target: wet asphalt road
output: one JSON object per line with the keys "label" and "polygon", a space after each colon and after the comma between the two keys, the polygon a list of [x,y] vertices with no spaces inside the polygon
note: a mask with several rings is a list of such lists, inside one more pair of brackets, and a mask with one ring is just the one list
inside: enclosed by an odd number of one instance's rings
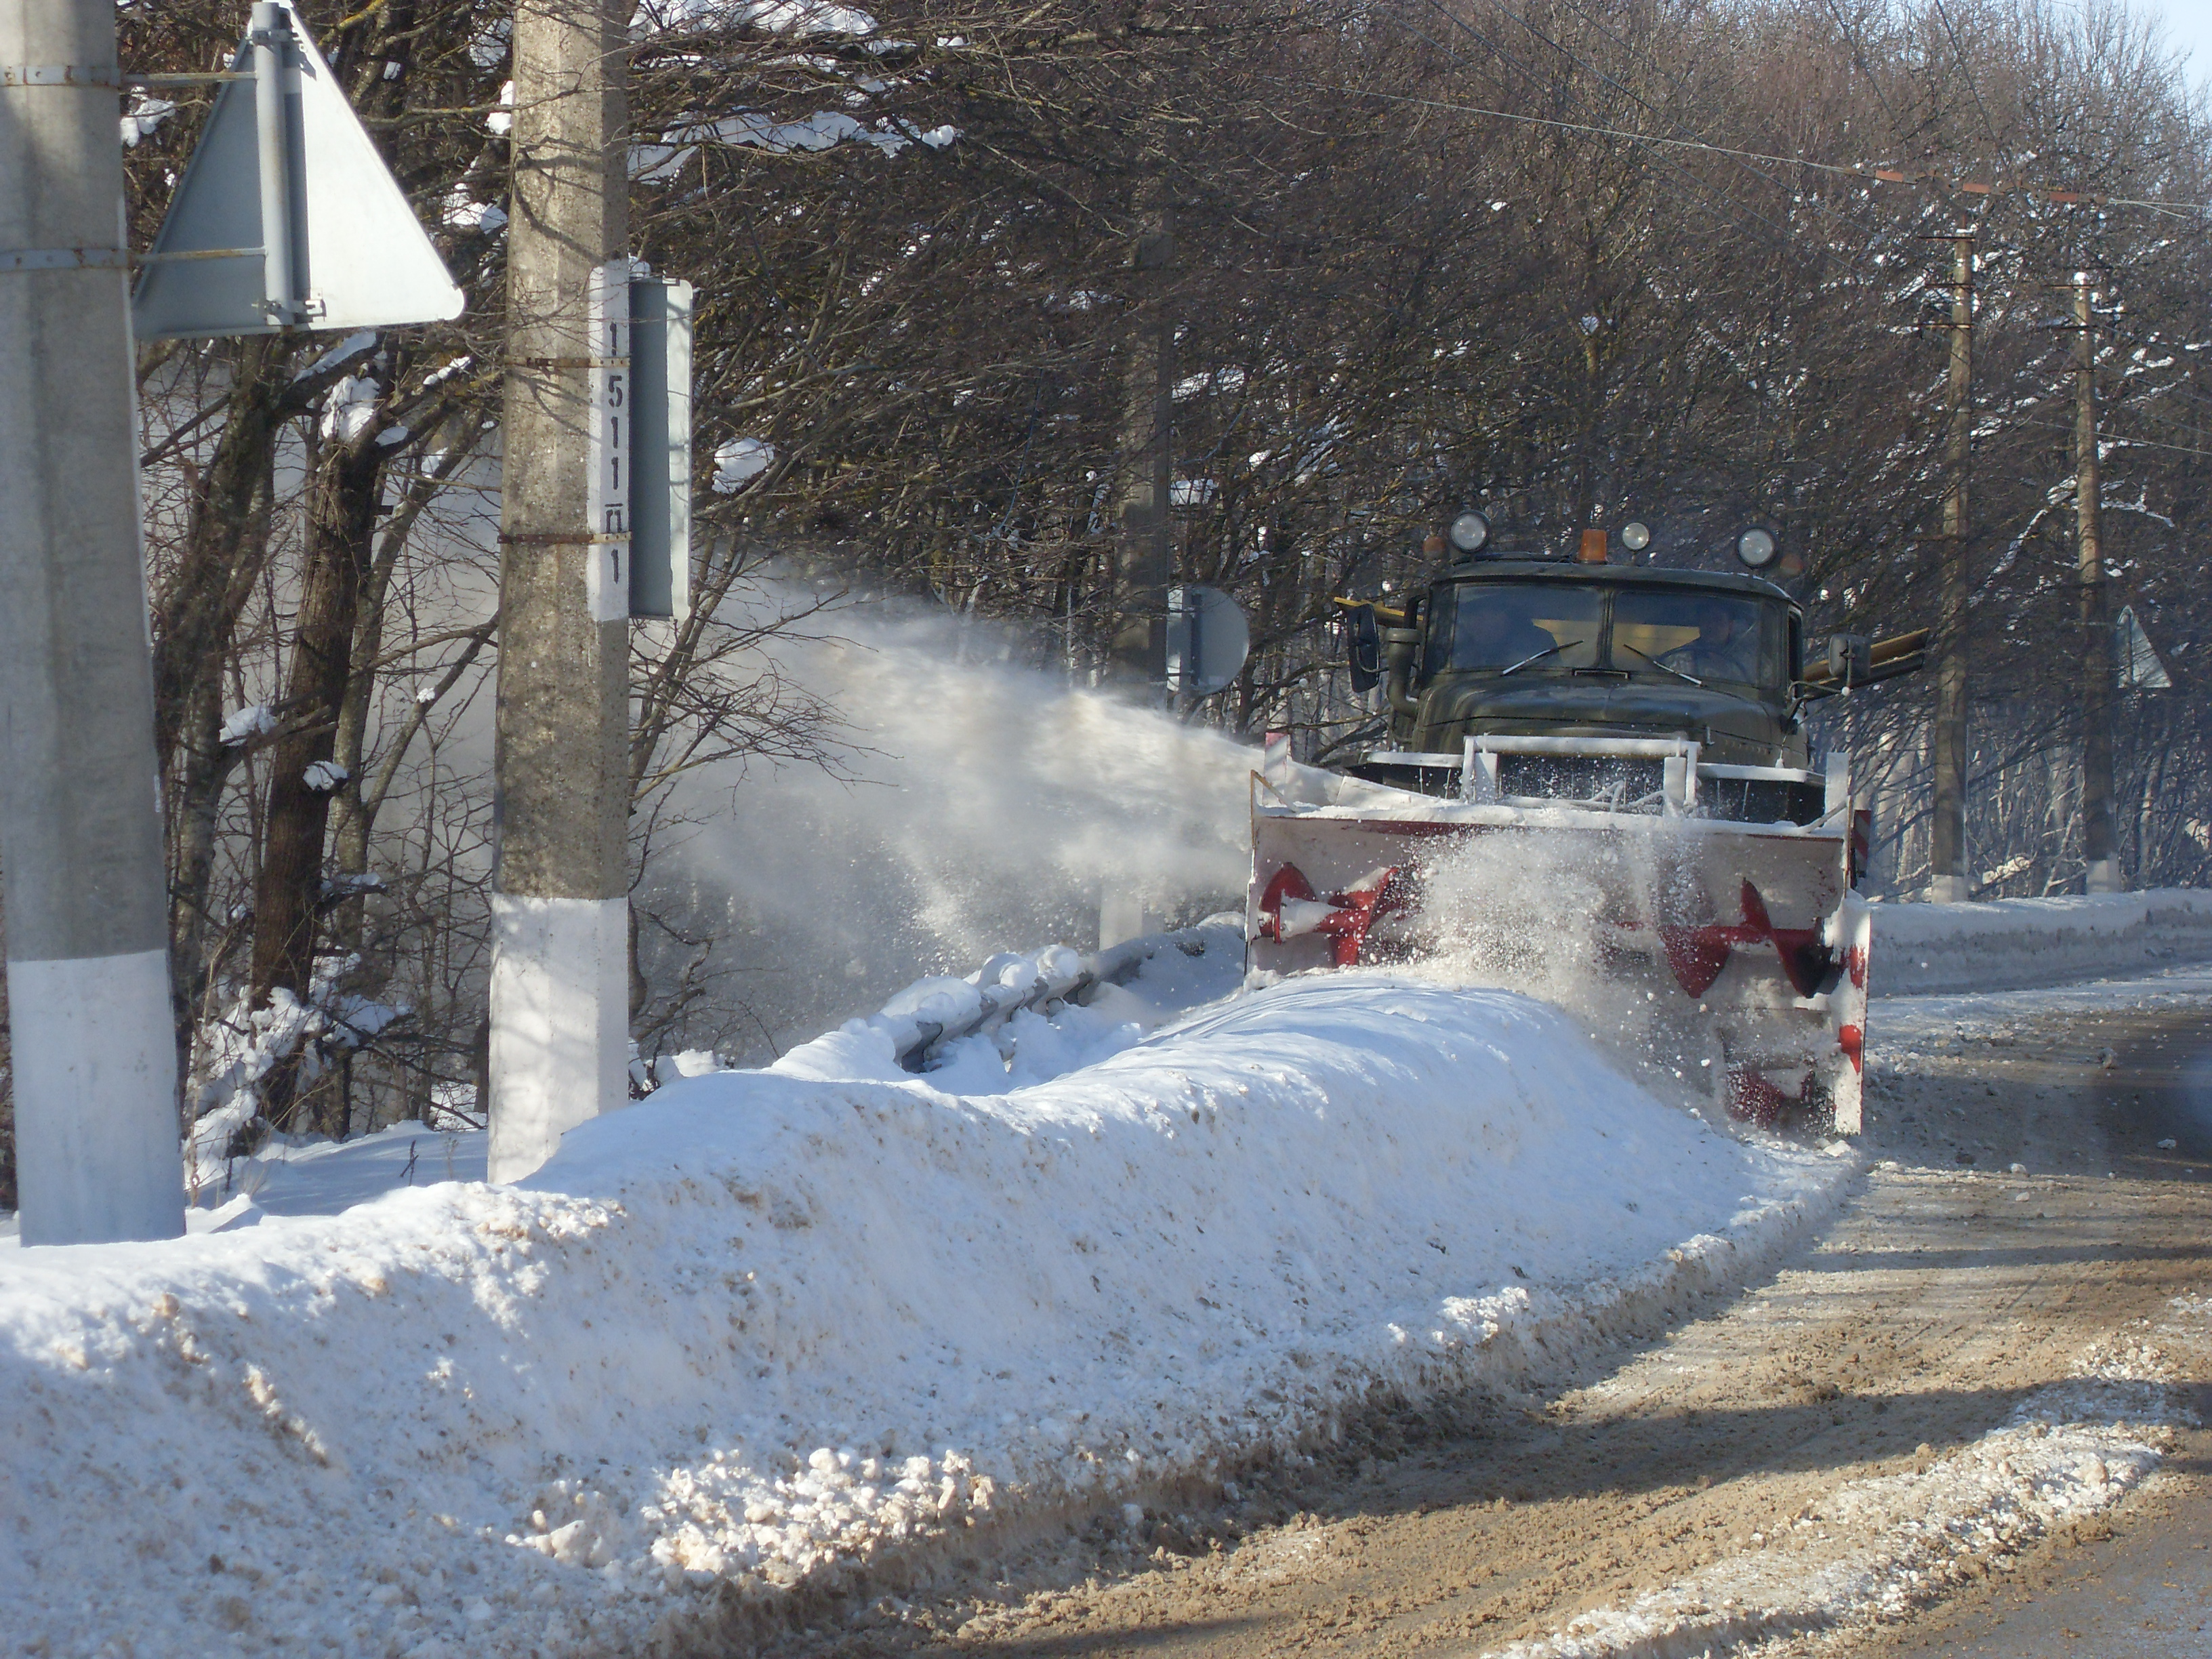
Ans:
{"label": "wet asphalt road", "polygon": [[[2212,1655],[2212,1431],[2199,1426],[2185,1433],[2159,1478],[2086,1540],[2048,1544],[2026,1559],[2018,1572],[1929,1610],[1909,1624],[1852,1649],[1865,1659],[1929,1659],[1954,1653],[2035,1659],[2046,1655],[2096,1656],[2098,1659],[2206,1659]],[[2132,1179],[2191,1182],[2212,1180],[2212,1026],[2197,1012],[2127,1019],[2113,1044],[2118,1062],[2098,1105],[2115,1173]],[[2212,1419],[2212,1377],[2198,1377],[2199,1416]]]}

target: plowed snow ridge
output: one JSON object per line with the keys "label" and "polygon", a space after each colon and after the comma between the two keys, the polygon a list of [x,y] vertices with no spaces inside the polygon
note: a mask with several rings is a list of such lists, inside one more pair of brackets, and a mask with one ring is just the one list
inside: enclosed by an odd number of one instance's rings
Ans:
{"label": "plowed snow ridge", "polygon": [[1317,1431],[1371,1389],[1514,1382],[1759,1272],[1840,1201],[1857,1159],[1734,1139],[1642,1092],[1561,1014],[1516,995],[1347,973],[1220,1002],[1148,1036],[1103,1018],[1062,1056],[1079,1068],[1026,1086],[975,1093],[975,1054],[929,1079],[897,1072],[883,1034],[855,1025],[766,1071],[699,1076],[570,1133],[556,1161],[518,1188],[458,1182],[395,1193],[346,1211],[178,1242],[0,1255],[1,1596],[14,1641],[35,1651],[196,1655],[292,1646],[367,1655],[614,1654],[719,1620],[747,1598],[912,1569],[988,1528],[1091,1508]]}

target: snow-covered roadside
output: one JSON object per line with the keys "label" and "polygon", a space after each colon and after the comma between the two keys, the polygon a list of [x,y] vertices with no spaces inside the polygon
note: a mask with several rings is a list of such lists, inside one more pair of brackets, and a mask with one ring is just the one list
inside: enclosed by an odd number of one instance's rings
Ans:
{"label": "snow-covered roadside", "polygon": [[[931,1049],[930,1081],[943,1092],[1006,1093],[1103,1059],[1179,1015],[1233,994],[1243,979],[1243,917],[1229,914],[1192,927],[1127,941],[1091,965],[1118,976],[1088,988],[1086,1003],[1021,1008],[1008,1018]],[[222,1149],[243,1116],[204,1119],[190,1149],[188,1230],[193,1233],[239,1231],[271,1216],[335,1215],[392,1189],[486,1178],[488,1136],[483,1131],[409,1120],[343,1142],[321,1134],[272,1135],[251,1156],[226,1159]],[[785,1070],[821,1064],[806,1056],[837,1054],[851,1044],[853,1030],[870,1030],[910,1047],[920,1027],[953,1025],[975,1016],[983,980],[995,986],[1048,963],[1064,976],[1084,965],[1073,952],[1055,945],[1028,956],[1000,952],[965,979],[936,975],[905,987],[878,1013],[795,1048]],[[690,1077],[726,1069],[715,1054],[694,1050],[661,1058],[662,1075]],[[15,1244],[13,1216],[0,1212],[0,1249]]]}
{"label": "snow-covered roadside", "polygon": [[1207,1009],[1143,1039],[1102,1031],[1084,1068],[1005,1092],[955,1092],[891,1066],[889,1037],[850,1030],[762,1072],[699,1076],[573,1133],[548,1169],[520,1188],[456,1183],[398,1191],[331,1218],[267,1218],[246,1232],[0,1257],[0,1419],[8,1479],[0,1484],[0,1592],[15,1641],[62,1653],[206,1654],[299,1644],[343,1654],[632,1653],[658,1632],[712,1630],[782,1589],[899,1582],[999,1525],[1019,1528],[1214,1471],[1327,1425],[1373,1390],[1516,1382],[1759,1271],[1840,1202],[1857,1160],[1733,1139],[1641,1093],[1560,1015],[1524,999],[1358,974],[1299,980]]}
{"label": "snow-covered roadside", "polygon": [[1875,906],[1871,988],[1878,996],[2055,986],[2108,975],[2137,975],[2174,963],[2212,960],[2212,890],[2167,889],[2134,892],[1944,905],[1912,902]]}
{"label": "snow-covered roadside", "polygon": [[2212,963],[2184,964],[2135,975],[2087,980],[2056,987],[1922,994],[1888,994],[1871,999],[1869,1019],[1870,1033],[1891,1065],[1913,1057],[1929,1047],[2010,1037],[2026,1023],[2057,1016],[2094,1016],[2118,1010],[2186,1006],[2212,1001]]}

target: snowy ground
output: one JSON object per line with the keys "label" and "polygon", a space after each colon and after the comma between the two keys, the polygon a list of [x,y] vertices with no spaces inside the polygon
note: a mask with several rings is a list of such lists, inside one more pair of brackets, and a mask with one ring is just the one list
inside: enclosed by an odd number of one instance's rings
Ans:
{"label": "snowy ground", "polygon": [[[276,1138],[251,1159],[209,1159],[188,1224],[194,1233],[252,1227],[265,1216],[332,1215],[394,1188],[484,1179],[485,1137],[481,1131],[446,1132],[410,1121],[343,1144],[321,1137]],[[1236,940],[1218,926],[1206,933],[1210,949],[1197,958],[1170,948],[1150,960],[1132,988],[1107,988],[1095,1006],[1070,1009],[1051,1020],[1025,1012],[1004,1036],[966,1039],[950,1045],[930,1080],[939,1090],[958,1094],[1000,1094],[1070,1072],[1119,1049],[1173,1017],[1232,994],[1238,981]],[[1929,1055],[1961,1053],[1977,1043],[2005,1043],[2025,1022],[2067,1014],[2088,1018],[2112,1006],[2154,1007],[2212,1000],[2212,965],[2185,963],[2050,988],[1948,994],[1876,995],[1869,1015],[1879,1041],[1869,1061],[1873,1075],[1914,1065]],[[849,1038],[834,1033],[794,1053],[785,1070],[820,1064],[813,1056],[838,1053]],[[0,1218],[0,1247],[13,1243],[13,1217]],[[1931,907],[1893,907],[1884,917],[1919,911]]]}
{"label": "snowy ground", "polygon": [[1977,1044],[2003,1043],[2030,1023],[2064,1017],[2087,1024],[2112,1009],[2189,1008],[2212,1003],[2212,964],[2191,963],[2129,975],[2118,975],[2051,988],[1924,995],[1875,997],[1870,1003],[1869,1026],[1882,1032],[1881,1064],[1893,1069],[1936,1053],[1960,1054]]}
{"label": "snowy ground", "polygon": [[[1563,1389],[1510,1397],[1443,1395],[1348,1421],[1343,1441],[1243,1475],[1237,1488],[1155,1506],[1126,1530],[1051,1540],[945,1594],[877,1607],[821,1640],[781,1645],[785,1659],[917,1659],[955,1647],[975,1659],[1077,1651],[1108,1659],[1272,1659],[1297,1652],[1501,1659],[1772,1658],[1852,1652],[1942,1599],[2001,1582],[2027,1595],[2051,1561],[2141,1507],[2202,1502],[2212,1437],[2195,1419],[2212,1352],[2212,1074],[2204,1024],[2212,979],[2200,973],[2051,991],[1878,1004],[1866,1182],[1812,1244],[1748,1293],[1649,1344],[1586,1359]],[[2069,1635],[2053,1620],[2047,1636],[2003,1651],[2057,1652]]]}
{"label": "snowy ground", "polygon": [[[10,1446],[0,1492],[0,1598],[27,1652],[198,1655],[298,1645],[372,1655],[632,1653],[656,1640],[714,1639],[852,1589],[898,1589],[1057,1523],[1221,1482],[1269,1451],[1326,1438],[1377,1398],[1523,1386],[1759,1276],[1844,1201],[1861,1157],[1730,1135],[1640,1089],[1565,1016],[1522,997],[1370,972],[1318,976],[1232,996],[1242,955],[1233,926],[1156,955],[1127,988],[951,1044],[926,1077],[893,1063],[906,1004],[793,1050],[769,1069],[695,1076],[572,1134],[553,1164],[520,1188],[483,1186],[482,1138],[408,1125],[345,1146],[301,1142],[210,1172],[189,1238],[167,1244],[0,1254],[0,1427]],[[2001,1046],[2045,1015],[2212,998],[2212,975],[2198,970],[2070,990],[1876,1000],[1875,1077]],[[2135,1431],[2060,1435],[2029,1413],[1947,1492],[1976,1517],[2111,1500],[2156,1456]],[[1721,1621],[1776,1595],[1694,1579],[1620,1618],[1681,1630],[1690,1597]],[[1848,1499],[1882,1538],[1924,1534],[1929,1489],[1899,1478]],[[1851,1583],[1892,1585],[1916,1569],[1881,1557]]]}
{"label": "snowy ground", "polygon": [[2166,889],[2124,893],[1998,901],[1963,905],[1891,903],[1875,907],[1874,993],[1922,994],[2060,985],[2112,975],[2152,974],[2170,964],[2212,958],[2212,891]]}
{"label": "snowy ground", "polygon": [[[0,1255],[0,1428],[10,1448],[0,1498],[0,1595],[19,1645],[52,1653],[611,1654],[747,1627],[766,1605],[862,1583],[897,1588],[977,1546],[1230,1472],[1255,1454],[1315,1436],[1373,1395],[1522,1380],[1759,1273],[1841,1201],[1857,1159],[1730,1137],[1631,1085],[1564,1017],[1523,998],[1361,973],[1297,981],[1148,1024],[1217,989],[1206,961],[1169,955],[1132,987],[1054,1024],[1026,1015],[920,1079],[897,1070],[881,1029],[848,1026],[761,1071],[696,1077],[574,1133],[541,1175],[515,1188],[469,1182],[471,1140],[403,1131],[266,1168],[221,1231],[171,1243]],[[333,1216],[307,1213],[392,1178],[413,1160],[412,1182]]]}

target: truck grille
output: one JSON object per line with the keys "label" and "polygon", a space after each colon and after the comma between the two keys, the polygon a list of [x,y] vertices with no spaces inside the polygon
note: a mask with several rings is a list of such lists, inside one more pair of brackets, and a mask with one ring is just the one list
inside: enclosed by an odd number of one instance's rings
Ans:
{"label": "truck grille", "polygon": [[[1644,757],[1502,753],[1497,756],[1499,794],[1508,799],[1572,803],[1656,815],[1663,811],[1664,760]],[[1818,823],[1826,811],[1826,787],[1822,779],[1723,778],[1700,769],[1694,817],[1757,824],[1783,822],[1802,825]],[[1355,777],[1413,793],[1447,799],[1459,797],[1463,771],[1457,763],[1419,764],[1404,759],[1390,762],[1364,761],[1347,769]]]}
{"label": "truck grille", "polygon": [[1658,813],[1663,780],[1663,761],[1639,757],[1504,754],[1498,757],[1499,792],[1503,796],[1580,801],[1604,801],[1618,810],[1638,810]]}
{"label": "truck grille", "polygon": [[1701,775],[1698,787],[1699,805],[1704,817],[1755,823],[1785,822],[1802,825],[1817,822],[1826,811],[1826,786],[1821,781],[1716,778]]}

